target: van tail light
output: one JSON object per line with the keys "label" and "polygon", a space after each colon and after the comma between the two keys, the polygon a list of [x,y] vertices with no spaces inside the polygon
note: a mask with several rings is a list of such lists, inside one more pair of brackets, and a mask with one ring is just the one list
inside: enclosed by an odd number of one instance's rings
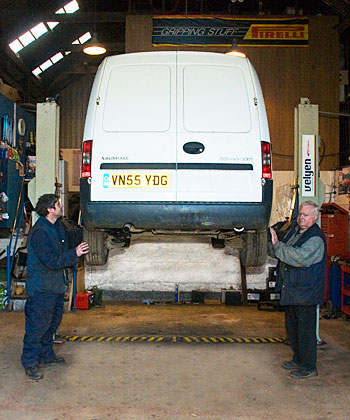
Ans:
{"label": "van tail light", "polygon": [[81,177],[82,178],[86,178],[91,177],[91,168],[92,148],[92,140],[88,140],[83,142],[82,158]]}
{"label": "van tail light", "polygon": [[269,142],[261,142],[262,158],[262,178],[267,179],[272,179],[272,175],[271,154],[271,147]]}

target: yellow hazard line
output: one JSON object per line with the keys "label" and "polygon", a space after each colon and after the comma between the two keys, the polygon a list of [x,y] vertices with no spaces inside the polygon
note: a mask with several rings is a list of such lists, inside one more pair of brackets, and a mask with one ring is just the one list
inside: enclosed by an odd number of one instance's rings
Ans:
{"label": "yellow hazard line", "polygon": [[221,336],[217,337],[211,336],[207,337],[201,336],[142,336],[119,336],[115,337],[101,336],[77,336],[79,335],[72,336],[66,335],[62,337],[67,341],[76,342],[116,342],[158,342],[189,343],[205,343],[209,344],[226,343],[236,343],[240,344],[249,343],[261,343],[265,344],[274,343],[283,343],[286,339],[283,337],[223,337]]}

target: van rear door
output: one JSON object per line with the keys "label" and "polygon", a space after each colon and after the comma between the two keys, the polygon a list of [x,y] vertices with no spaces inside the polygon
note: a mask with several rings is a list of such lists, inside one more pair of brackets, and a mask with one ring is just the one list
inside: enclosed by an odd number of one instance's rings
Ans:
{"label": "van rear door", "polygon": [[175,52],[161,54],[129,54],[107,58],[100,80],[95,82],[100,84],[97,94],[93,127],[91,201],[176,201],[176,108],[175,104],[176,86]]}
{"label": "van rear door", "polygon": [[261,150],[258,108],[252,79],[247,59],[212,53],[193,55],[189,52],[177,52],[177,95],[178,99],[177,110],[177,201],[184,202],[262,202],[261,169]]}

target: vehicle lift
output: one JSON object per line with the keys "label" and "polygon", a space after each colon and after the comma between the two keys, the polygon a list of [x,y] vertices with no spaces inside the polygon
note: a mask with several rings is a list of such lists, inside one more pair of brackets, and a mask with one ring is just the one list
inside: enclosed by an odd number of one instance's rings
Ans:
{"label": "vehicle lift", "polygon": [[[299,103],[294,110],[295,135],[294,142],[294,178],[292,207],[290,217],[291,220],[293,210],[298,210],[296,203],[302,204],[305,201],[309,200],[315,202],[319,207],[323,204],[325,197],[325,185],[320,181],[319,154],[320,143],[319,128],[319,109],[318,105],[311,104],[310,98],[301,98]],[[319,305],[317,305],[316,324],[317,345],[321,345],[326,343],[319,337]],[[320,224],[320,217],[317,223]]]}

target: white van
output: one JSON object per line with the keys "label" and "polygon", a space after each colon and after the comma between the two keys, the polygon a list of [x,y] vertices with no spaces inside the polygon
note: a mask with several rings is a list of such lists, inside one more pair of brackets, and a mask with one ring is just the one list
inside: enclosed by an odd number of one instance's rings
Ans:
{"label": "white van", "polygon": [[92,89],[86,119],[82,149],[83,153],[81,180],[81,206],[85,238],[90,246],[87,264],[104,265],[108,259],[107,236],[113,237],[114,242],[129,245],[131,234],[146,231],[168,233],[197,233],[210,235],[214,246],[223,246],[224,240],[237,238],[243,264],[255,267],[264,263],[266,256],[266,229],[269,221],[272,199],[272,179],[269,130],[262,92],[255,70],[247,58],[215,53],[165,51],[127,54],[108,57],[102,62],[97,72]]}

